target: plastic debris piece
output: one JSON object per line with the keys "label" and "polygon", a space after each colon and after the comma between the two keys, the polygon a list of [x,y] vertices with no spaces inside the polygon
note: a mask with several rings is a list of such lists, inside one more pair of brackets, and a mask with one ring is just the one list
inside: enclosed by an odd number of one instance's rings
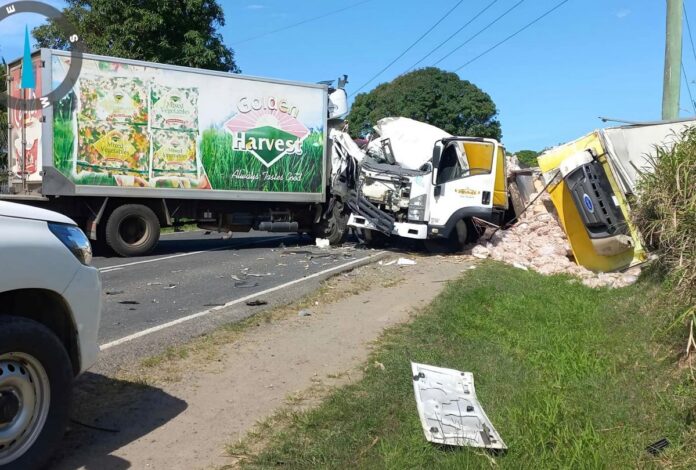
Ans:
{"label": "plastic debris piece", "polygon": [[312,314],[313,313],[309,310],[305,309],[298,311],[298,316],[302,317],[311,316]]}
{"label": "plastic debris piece", "polygon": [[317,238],[315,243],[318,248],[325,249],[330,247],[330,243],[328,239],[318,238]]}
{"label": "plastic debris piece", "polygon": [[258,299],[254,299],[256,300],[247,301],[246,304],[248,306],[258,306],[267,305],[268,303],[267,301]]}
{"label": "plastic debris piece", "polygon": [[412,367],[412,379],[419,416],[426,439],[432,443],[455,446],[466,446],[501,450],[507,447],[490,421],[477,398],[472,373],[415,363],[411,363]]}
{"label": "plastic debris piece", "polygon": [[402,266],[410,266],[415,265],[418,263],[414,260],[413,260],[406,258],[399,258],[397,262],[397,265]]}

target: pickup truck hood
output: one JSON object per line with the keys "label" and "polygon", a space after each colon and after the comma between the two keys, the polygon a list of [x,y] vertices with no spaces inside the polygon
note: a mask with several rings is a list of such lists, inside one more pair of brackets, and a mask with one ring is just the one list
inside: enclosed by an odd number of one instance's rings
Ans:
{"label": "pickup truck hood", "polygon": [[0,201],[0,216],[19,218],[38,220],[76,225],[75,222],[69,218],[61,214],[49,210],[37,208],[31,206],[4,201]]}

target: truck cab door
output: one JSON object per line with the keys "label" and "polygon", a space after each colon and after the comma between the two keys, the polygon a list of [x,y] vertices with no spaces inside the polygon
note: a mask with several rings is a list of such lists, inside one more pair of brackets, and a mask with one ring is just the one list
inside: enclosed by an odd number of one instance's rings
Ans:
{"label": "truck cab door", "polygon": [[461,209],[470,208],[470,213],[486,214],[492,212],[495,197],[496,181],[498,162],[497,154],[499,146],[496,141],[489,139],[465,138],[454,138],[443,141],[442,149],[437,166],[433,173],[433,190],[430,207],[430,214],[429,223],[438,227],[446,224],[452,215]]}

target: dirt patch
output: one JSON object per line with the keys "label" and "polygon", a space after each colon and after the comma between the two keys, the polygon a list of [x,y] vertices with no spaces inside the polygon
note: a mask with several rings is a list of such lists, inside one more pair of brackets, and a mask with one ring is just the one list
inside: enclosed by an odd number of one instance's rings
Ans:
{"label": "dirt patch", "polygon": [[[456,278],[473,263],[471,257],[415,257],[417,264],[413,266],[388,265],[389,259],[335,277],[324,283],[321,289],[298,303],[253,317],[242,324],[222,328],[191,343],[121,371],[119,380],[155,390],[183,408],[174,416],[125,443],[122,435],[114,434],[113,440],[121,439],[118,445],[107,443],[111,436],[107,434],[100,437],[100,445],[90,445],[77,434],[68,439],[68,447],[56,468],[73,468],[80,467],[105,469],[136,468],[179,468],[196,469],[234,465],[236,459],[228,454],[228,444],[238,441],[260,421],[272,416],[276,410],[288,405],[305,407],[312,405],[333,387],[358,379],[373,342],[385,328],[409,320],[410,316],[433,299],[450,279]],[[110,428],[128,430],[142,425],[141,416],[153,410],[142,407],[156,407],[156,403],[133,400],[124,408],[77,406],[76,415],[82,421]],[[109,392],[105,390],[101,404],[110,402]]]}

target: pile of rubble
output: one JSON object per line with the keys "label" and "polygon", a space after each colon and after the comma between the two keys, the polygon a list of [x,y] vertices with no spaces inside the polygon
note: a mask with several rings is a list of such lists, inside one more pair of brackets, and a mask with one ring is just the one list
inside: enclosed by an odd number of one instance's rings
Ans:
{"label": "pile of rubble", "polygon": [[531,269],[545,275],[558,274],[568,274],[579,277],[583,284],[589,287],[608,287],[619,288],[635,283],[640,273],[640,268],[636,267],[621,273],[595,273],[577,264],[573,260],[570,246],[564,232],[552,214],[548,212],[545,205],[548,201],[548,194],[544,193],[535,204],[526,211],[514,226],[506,230],[499,230],[491,235],[485,234],[477,245],[471,249],[471,254],[479,259],[491,258],[525,270]]}

